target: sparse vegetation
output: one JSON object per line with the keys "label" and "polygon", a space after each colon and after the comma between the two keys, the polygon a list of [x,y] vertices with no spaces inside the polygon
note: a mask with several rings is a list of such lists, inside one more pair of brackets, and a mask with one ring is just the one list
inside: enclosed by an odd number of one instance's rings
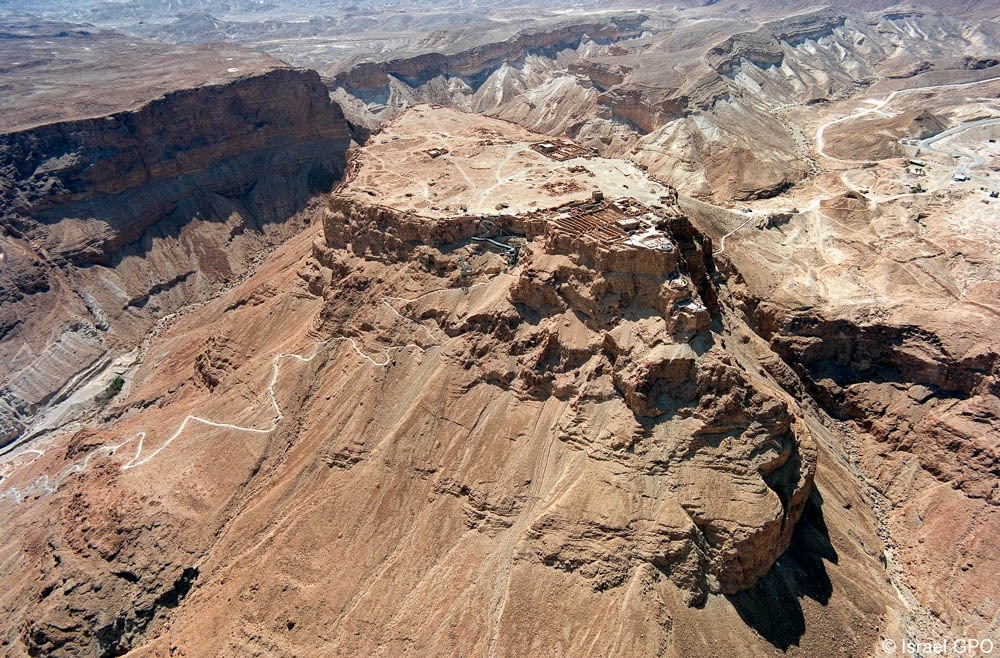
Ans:
{"label": "sparse vegetation", "polygon": [[123,388],[125,381],[121,376],[116,376],[101,393],[95,396],[94,400],[98,405],[103,406],[112,400]]}

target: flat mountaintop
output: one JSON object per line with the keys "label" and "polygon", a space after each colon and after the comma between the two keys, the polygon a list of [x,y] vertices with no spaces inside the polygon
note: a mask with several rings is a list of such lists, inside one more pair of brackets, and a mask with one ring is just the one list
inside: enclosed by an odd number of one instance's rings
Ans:
{"label": "flat mountaintop", "polygon": [[611,197],[633,197],[647,204],[655,204],[668,191],[632,163],[625,160],[592,157],[591,151],[568,140],[552,138],[507,122],[440,107],[421,105],[413,108],[385,126],[356,157],[357,174],[342,191],[342,195],[430,217],[447,217],[466,212],[476,214],[518,214],[590,198],[595,190]]}
{"label": "flat mountaintop", "polygon": [[102,116],[135,109],[167,93],[182,89],[223,83],[287,66],[277,59],[236,46],[219,44],[180,47],[140,39],[103,29],[57,23],[16,21],[5,25],[0,36],[0,131],[11,132],[49,123]]}

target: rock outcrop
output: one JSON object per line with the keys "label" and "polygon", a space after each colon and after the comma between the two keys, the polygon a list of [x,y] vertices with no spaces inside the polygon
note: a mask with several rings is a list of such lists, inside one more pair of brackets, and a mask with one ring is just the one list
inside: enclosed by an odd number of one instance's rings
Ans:
{"label": "rock outcrop", "polygon": [[[227,47],[217,54],[194,48],[190,54],[158,44],[136,43],[114,33],[64,29],[57,33],[40,26],[12,27],[17,33],[0,38],[0,50],[15,40],[25,52],[35,52],[43,44],[51,61],[52,82],[73,98],[49,123],[30,123],[19,98],[9,99],[0,140],[0,280],[1,425],[7,442],[38,406],[63,397],[59,392],[72,377],[96,377],[115,355],[134,349],[158,318],[207,297],[245,274],[262,252],[300,229],[304,219],[296,216],[311,196],[329,191],[342,175],[351,138],[345,119],[315,72],[290,68],[266,57]],[[177,63],[178,77],[158,82],[123,80],[120,88],[90,87],[81,60],[114,76],[124,54],[149,57],[152,67]],[[22,85],[19,63],[5,73]],[[193,85],[187,88],[182,73],[190,75]]]}
{"label": "rock outcrop", "polygon": [[[673,191],[623,161],[604,161],[569,141],[557,147],[578,157],[560,162],[538,136],[506,123],[421,106],[352,157],[348,181],[310,207],[310,227],[270,254],[255,273],[153,335],[127,385],[109,404],[103,427],[38,442],[2,465],[0,550],[17,557],[0,570],[1,642],[6,651],[57,656],[138,653],[236,656],[287,653],[521,655],[526,649],[544,655],[686,655],[739,642],[761,658],[794,643],[815,652],[849,629],[848,652],[863,655],[875,642],[895,599],[878,565],[881,546],[861,497],[829,447],[828,431],[803,404],[795,373],[747,325],[729,287],[739,277],[716,266],[713,242],[692,222]],[[393,135],[416,124],[434,127],[426,142]],[[447,153],[428,153],[442,131],[451,134]],[[782,624],[761,623],[762,610],[782,617]]]}
{"label": "rock outcrop", "polygon": [[758,309],[759,332],[783,359],[797,370],[813,398],[838,419],[852,421],[895,450],[904,450],[917,456],[922,467],[971,497],[999,505],[996,477],[1000,464],[996,423],[1000,413],[996,395],[1000,392],[1000,352],[986,344],[969,345],[965,353],[954,354],[938,335],[919,326],[896,326],[878,323],[856,323],[844,318],[826,318],[818,312],[792,311],[765,302]]}
{"label": "rock outcrop", "polygon": [[[279,68],[262,75],[224,85],[172,92],[140,109],[102,117],[46,125],[0,136],[0,169],[4,182],[0,202],[5,210],[4,222],[9,235],[41,244],[55,263],[69,262],[76,265],[105,264],[124,247],[139,241],[149,228],[168,216],[195,193],[246,196],[263,222],[278,221],[291,214],[309,194],[329,190],[342,173],[345,151],[350,138],[343,116],[328,100],[317,73]],[[287,178],[291,188],[278,198],[269,198],[263,188],[268,177]]]}
{"label": "rock outcrop", "polygon": [[347,63],[344,70],[329,80],[330,89],[343,88],[352,94],[367,95],[388,86],[390,76],[416,87],[440,76],[461,78],[474,89],[505,62],[521,60],[529,54],[545,54],[553,56],[560,50],[576,48],[585,36],[597,42],[613,41],[638,36],[647,17],[641,14],[621,14],[603,18],[599,21],[582,21],[554,27],[524,31],[506,41],[487,44],[453,54],[431,53],[380,62]]}
{"label": "rock outcrop", "polygon": [[831,8],[826,8],[806,13],[767,23],[757,30],[736,34],[708,51],[706,57],[709,64],[719,73],[731,77],[736,74],[741,63],[747,63],[762,69],[782,66],[786,46],[793,47],[804,41],[818,39],[832,35],[835,30],[842,27],[847,19],[846,15]]}
{"label": "rock outcrop", "polygon": [[[461,285],[463,263],[475,262],[475,235],[520,234],[516,274],[504,285],[489,283],[490,299],[461,312],[435,304],[433,295],[402,305],[401,315],[425,320],[418,344],[429,347],[428,336],[448,336],[447,356],[472,376],[463,386],[493,399],[507,391],[520,401],[556,402],[560,407],[553,431],[570,449],[584,452],[595,465],[610,464],[616,473],[605,485],[590,484],[556,506],[523,519],[523,504],[507,509],[505,527],[525,527],[515,557],[574,574],[598,591],[623,585],[642,563],[651,565],[671,579],[691,604],[702,604],[710,592],[734,593],[754,586],[786,547],[811,487],[816,454],[807,428],[791,413],[787,401],[759,383],[721,345],[711,329],[719,313],[709,244],[674,207],[663,211],[656,248],[629,244],[606,246],[596,238],[560,229],[560,209],[518,216],[430,218],[344,198],[334,199],[324,217],[325,241],[313,250],[322,265],[335,273],[325,293],[328,303],[322,330],[337,336],[353,327],[379,324],[358,292],[377,287],[378,269],[424,263],[429,273]],[[379,264],[350,268],[356,258]],[[544,436],[528,434],[526,441],[544,441]],[[609,501],[594,509],[594,502],[607,495]],[[625,501],[647,499],[639,508]],[[372,447],[349,449],[365,455]],[[593,467],[580,465],[582,477]]]}
{"label": "rock outcrop", "polygon": [[[801,399],[809,399],[843,434],[839,442],[861,482],[868,486],[880,524],[886,573],[910,601],[907,626],[923,637],[943,636],[987,628],[992,622],[983,611],[1000,591],[989,575],[996,557],[988,542],[1000,526],[997,479],[1000,462],[1000,407],[998,403],[998,352],[995,338],[995,270],[987,246],[967,237],[980,229],[957,229],[956,217],[969,218],[970,226],[991,221],[978,196],[951,189],[956,204],[941,203],[937,195],[872,195],[867,190],[820,194],[814,209],[773,215],[738,231],[739,242],[726,242],[725,255],[718,258],[742,315],[778,358],[764,367]],[[721,236],[745,220],[732,214],[721,227],[719,211],[688,202],[685,206],[700,228]],[[809,243],[816,235],[800,230],[814,221],[825,227],[821,244]]]}
{"label": "rock outcrop", "polygon": [[[997,242],[988,189],[952,178],[949,152],[924,152],[925,164],[880,159],[912,153],[899,138],[929,134],[994,110],[997,31],[916,8],[864,13],[843,7],[788,13],[788,6],[755,5],[735,19],[705,5],[643,17],[563,19],[505,41],[517,21],[449,47],[444,30],[427,36],[415,55],[345,67],[333,96],[374,133],[350,125],[315,75],[227,46],[192,50],[182,62],[172,47],[65,25],[34,34],[14,23],[0,33],[1,76],[58,61],[47,89],[13,75],[0,111],[0,654],[49,656],[446,655],[728,655],[874,655],[894,641],[986,636],[995,629],[1000,491],[1000,353],[996,347]],[[700,195],[750,202],[735,213],[679,195],[671,180]],[[208,14],[178,18],[175,34],[213,29]],[[122,72],[125,57],[143,57],[158,84]],[[314,51],[326,19],[295,28]],[[902,186],[935,169],[933,193]],[[92,96],[94,80],[118,80],[105,99]],[[94,76],[73,67],[94,60]],[[803,182],[782,201],[765,201]]]}

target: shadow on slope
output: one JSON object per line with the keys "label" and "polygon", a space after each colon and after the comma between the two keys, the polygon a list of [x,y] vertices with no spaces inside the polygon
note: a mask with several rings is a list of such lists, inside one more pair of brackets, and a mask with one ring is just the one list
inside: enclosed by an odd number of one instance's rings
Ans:
{"label": "shadow on slope", "polygon": [[774,646],[784,652],[790,645],[796,645],[805,631],[805,620],[800,601],[803,597],[808,597],[825,606],[829,601],[833,591],[832,583],[826,571],[824,560],[836,564],[839,556],[831,543],[822,510],[823,500],[818,490],[814,488],[787,550],[754,589],[727,597],[743,621]]}

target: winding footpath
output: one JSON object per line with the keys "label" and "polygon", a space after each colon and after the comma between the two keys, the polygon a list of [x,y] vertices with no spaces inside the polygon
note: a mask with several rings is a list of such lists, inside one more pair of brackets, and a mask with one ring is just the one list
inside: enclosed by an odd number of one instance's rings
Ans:
{"label": "winding footpath", "polygon": [[725,250],[726,239],[730,237],[751,222],[755,218],[752,214],[747,217],[748,218],[730,232],[721,237],[719,249],[713,252],[713,256],[721,255]]}
{"label": "winding footpath", "polygon": [[[881,100],[869,99],[870,107],[864,108],[842,117],[825,122],[817,130],[815,139],[817,155],[832,161],[847,164],[867,164],[869,160],[848,160],[829,155],[825,151],[826,143],[824,137],[825,131],[831,126],[873,114],[889,117],[884,108],[900,95],[930,90],[957,89],[998,81],[1000,76],[978,81],[903,89],[894,91]],[[935,142],[972,128],[1000,122],[1000,118],[991,118],[972,122],[947,130],[935,136],[920,142],[921,148],[933,152],[958,158],[967,157],[973,160],[972,169],[984,163],[984,159],[971,153],[942,151],[932,147]],[[753,214],[722,237],[718,249],[712,254],[717,256],[724,253],[727,239],[746,226],[754,219]],[[963,173],[971,177],[1000,187],[996,181],[984,177],[969,173],[964,166],[957,166],[954,173]],[[875,200],[879,202],[912,195],[910,193]],[[850,189],[858,191],[856,187],[842,178],[843,183]]]}
{"label": "winding footpath", "polygon": [[[110,457],[133,441],[137,441],[135,455],[121,467],[122,472],[142,466],[167,449],[192,423],[214,428],[257,434],[269,434],[276,430],[284,414],[276,398],[275,389],[282,363],[289,360],[306,363],[316,358],[326,346],[335,343],[348,342],[358,357],[377,367],[385,367],[391,362],[393,354],[413,349],[421,353],[427,353],[428,349],[414,343],[386,347],[382,351],[383,360],[379,361],[366,354],[352,337],[336,337],[316,342],[308,355],[281,353],[275,356],[271,363],[272,374],[266,392],[267,404],[273,411],[273,417],[265,427],[245,426],[213,420],[192,414],[185,416],[176,429],[161,445],[147,452],[145,446],[146,432],[140,432],[116,444],[102,446],[90,452],[82,459],[66,467],[57,475],[51,478],[46,474],[40,476],[22,489],[11,487],[0,493],[0,500],[9,499],[19,504],[30,497],[55,493],[66,479],[87,469],[93,460],[102,457]],[[429,296],[455,290],[466,290],[491,284],[495,276],[486,281],[464,287],[436,289],[413,298],[385,297],[381,301],[398,317],[418,325],[434,340],[427,327],[403,315],[386,300],[392,299],[412,303]],[[27,467],[45,455],[45,451],[37,448],[28,448],[9,456],[5,461],[10,461],[23,455],[33,454],[35,458],[16,467],[14,471]]]}

